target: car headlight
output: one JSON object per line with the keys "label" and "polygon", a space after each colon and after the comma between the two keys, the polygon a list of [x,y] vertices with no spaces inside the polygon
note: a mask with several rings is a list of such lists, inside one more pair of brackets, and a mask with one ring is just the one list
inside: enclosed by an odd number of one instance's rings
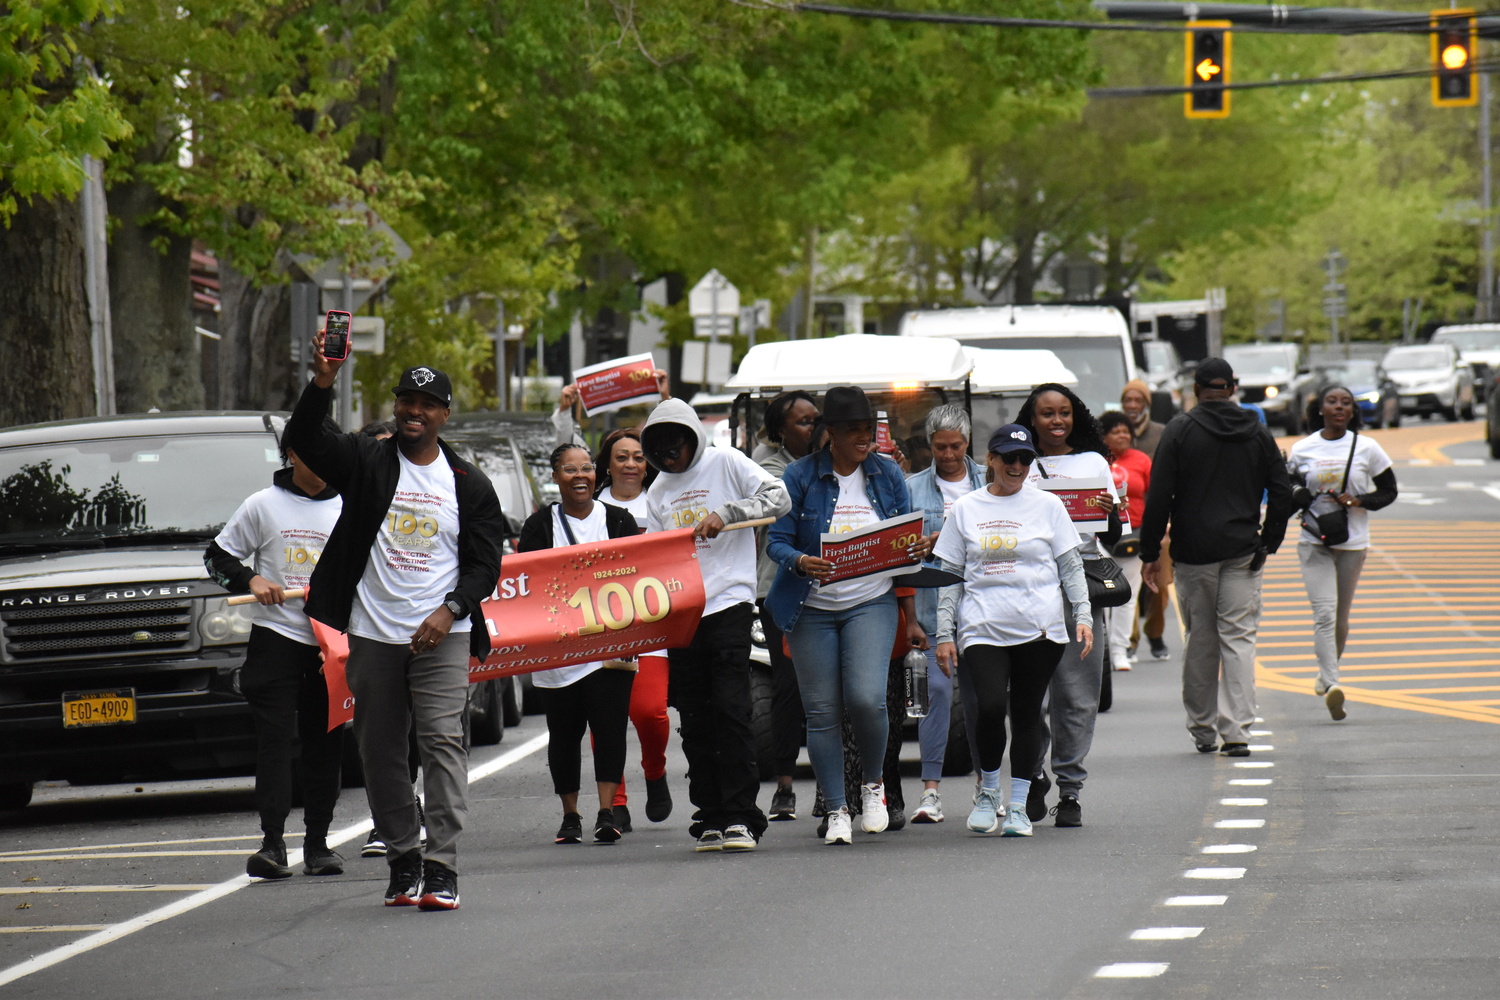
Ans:
{"label": "car headlight", "polygon": [[198,629],[204,645],[244,644],[248,639],[257,604],[229,606],[225,597],[205,599],[199,618]]}
{"label": "car headlight", "polygon": [[1379,401],[1381,393],[1377,390],[1360,394],[1355,397],[1356,401],[1373,403]]}
{"label": "car headlight", "polygon": [[1268,385],[1264,391],[1265,398],[1270,399],[1276,397],[1280,391],[1278,386],[1272,385]]}

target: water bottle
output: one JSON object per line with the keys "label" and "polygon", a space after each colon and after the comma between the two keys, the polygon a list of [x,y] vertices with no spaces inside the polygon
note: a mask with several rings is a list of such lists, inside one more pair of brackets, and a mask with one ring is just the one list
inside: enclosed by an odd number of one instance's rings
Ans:
{"label": "water bottle", "polygon": [[929,708],[928,683],[928,662],[926,654],[918,649],[912,649],[904,658],[903,662],[905,706],[906,718],[916,720],[927,716]]}

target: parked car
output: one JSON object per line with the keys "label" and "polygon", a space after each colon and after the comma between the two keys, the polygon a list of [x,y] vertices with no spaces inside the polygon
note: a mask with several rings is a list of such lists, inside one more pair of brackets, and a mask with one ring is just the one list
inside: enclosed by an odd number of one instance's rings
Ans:
{"label": "parked car", "polygon": [[1399,426],[1401,411],[1398,387],[1376,361],[1364,359],[1351,359],[1324,363],[1313,366],[1311,388],[1305,398],[1303,413],[1310,419],[1321,399],[1323,392],[1333,386],[1340,385],[1350,390],[1360,411],[1363,426],[1373,429]]}
{"label": "parked car", "polygon": [[1493,373],[1500,372],[1500,323],[1450,325],[1439,327],[1432,335],[1430,343],[1448,343],[1456,347],[1460,353],[1461,359],[1473,369],[1476,385],[1482,386],[1488,383]]}
{"label": "parked car", "polygon": [[1474,419],[1475,387],[1472,369],[1462,361],[1459,351],[1452,343],[1434,343],[1425,345],[1402,345],[1390,348],[1381,364],[1399,388],[1401,412],[1425,416],[1440,412],[1450,421]]}
{"label": "parked car", "polygon": [[1304,428],[1304,401],[1311,387],[1313,378],[1311,371],[1300,365],[1299,345],[1288,343],[1235,344],[1224,348],[1224,357],[1231,365],[1239,382],[1239,398],[1241,402],[1258,405],[1265,414],[1268,424],[1280,424],[1288,435],[1300,435]]}

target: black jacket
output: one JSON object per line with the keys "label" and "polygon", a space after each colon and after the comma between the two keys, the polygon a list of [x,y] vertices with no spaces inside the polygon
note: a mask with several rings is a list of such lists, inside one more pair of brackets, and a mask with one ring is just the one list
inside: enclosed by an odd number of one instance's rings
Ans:
{"label": "black jacket", "polygon": [[[559,505],[554,503],[540,509],[528,517],[522,527],[517,545],[518,552],[527,552],[559,547],[554,537],[554,525],[553,508]],[[607,535],[610,539],[633,536],[639,533],[639,526],[628,510],[602,501],[595,501],[604,505]],[[566,545],[567,541],[563,539],[561,544]]]}
{"label": "black jacket", "polygon": [[[341,631],[347,629],[357,586],[363,574],[380,525],[386,517],[401,475],[395,437],[380,441],[354,433],[336,433],[323,429],[332,391],[308,383],[285,430],[285,442],[313,472],[343,495],[345,503],[311,578],[307,615]],[[491,647],[479,604],[493,593],[499,578],[501,541],[507,530],[493,485],[481,471],[458,456],[449,445],[439,440],[442,455],[454,471],[459,523],[458,551],[459,573],[455,590],[434,598],[432,610],[449,599],[459,602],[472,622],[471,653],[482,658]]]}
{"label": "black jacket", "polygon": [[[1154,458],[1141,535],[1141,559],[1149,563],[1159,558],[1161,541],[1170,519],[1172,559],[1187,564],[1205,564],[1250,555],[1260,547],[1274,553],[1284,539],[1293,504],[1286,468],[1272,436],[1252,412],[1226,400],[1201,401],[1194,409],[1173,419],[1163,433]],[[1260,524],[1261,493],[1267,493],[1265,523]]]}

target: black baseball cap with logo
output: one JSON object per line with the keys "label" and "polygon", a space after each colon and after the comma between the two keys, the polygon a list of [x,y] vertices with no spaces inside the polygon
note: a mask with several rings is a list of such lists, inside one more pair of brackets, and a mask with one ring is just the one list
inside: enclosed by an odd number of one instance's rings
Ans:
{"label": "black baseball cap with logo", "polygon": [[393,395],[400,396],[403,392],[418,391],[432,396],[446,407],[451,407],[452,391],[450,379],[443,371],[424,366],[416,366],[405,369],[398,384],[392,389]]}
{"label": "black baseball cap with logo", "polygon": [[[1198,366],[1194,374],[1195,384],[1200,387],[1209,388],[1233,388],[1237,381],[1231,366],[1224,358],[1211,357],[1202,361]],[[1215,385],[1216,382],[1222,382],[1222,385]]]}

